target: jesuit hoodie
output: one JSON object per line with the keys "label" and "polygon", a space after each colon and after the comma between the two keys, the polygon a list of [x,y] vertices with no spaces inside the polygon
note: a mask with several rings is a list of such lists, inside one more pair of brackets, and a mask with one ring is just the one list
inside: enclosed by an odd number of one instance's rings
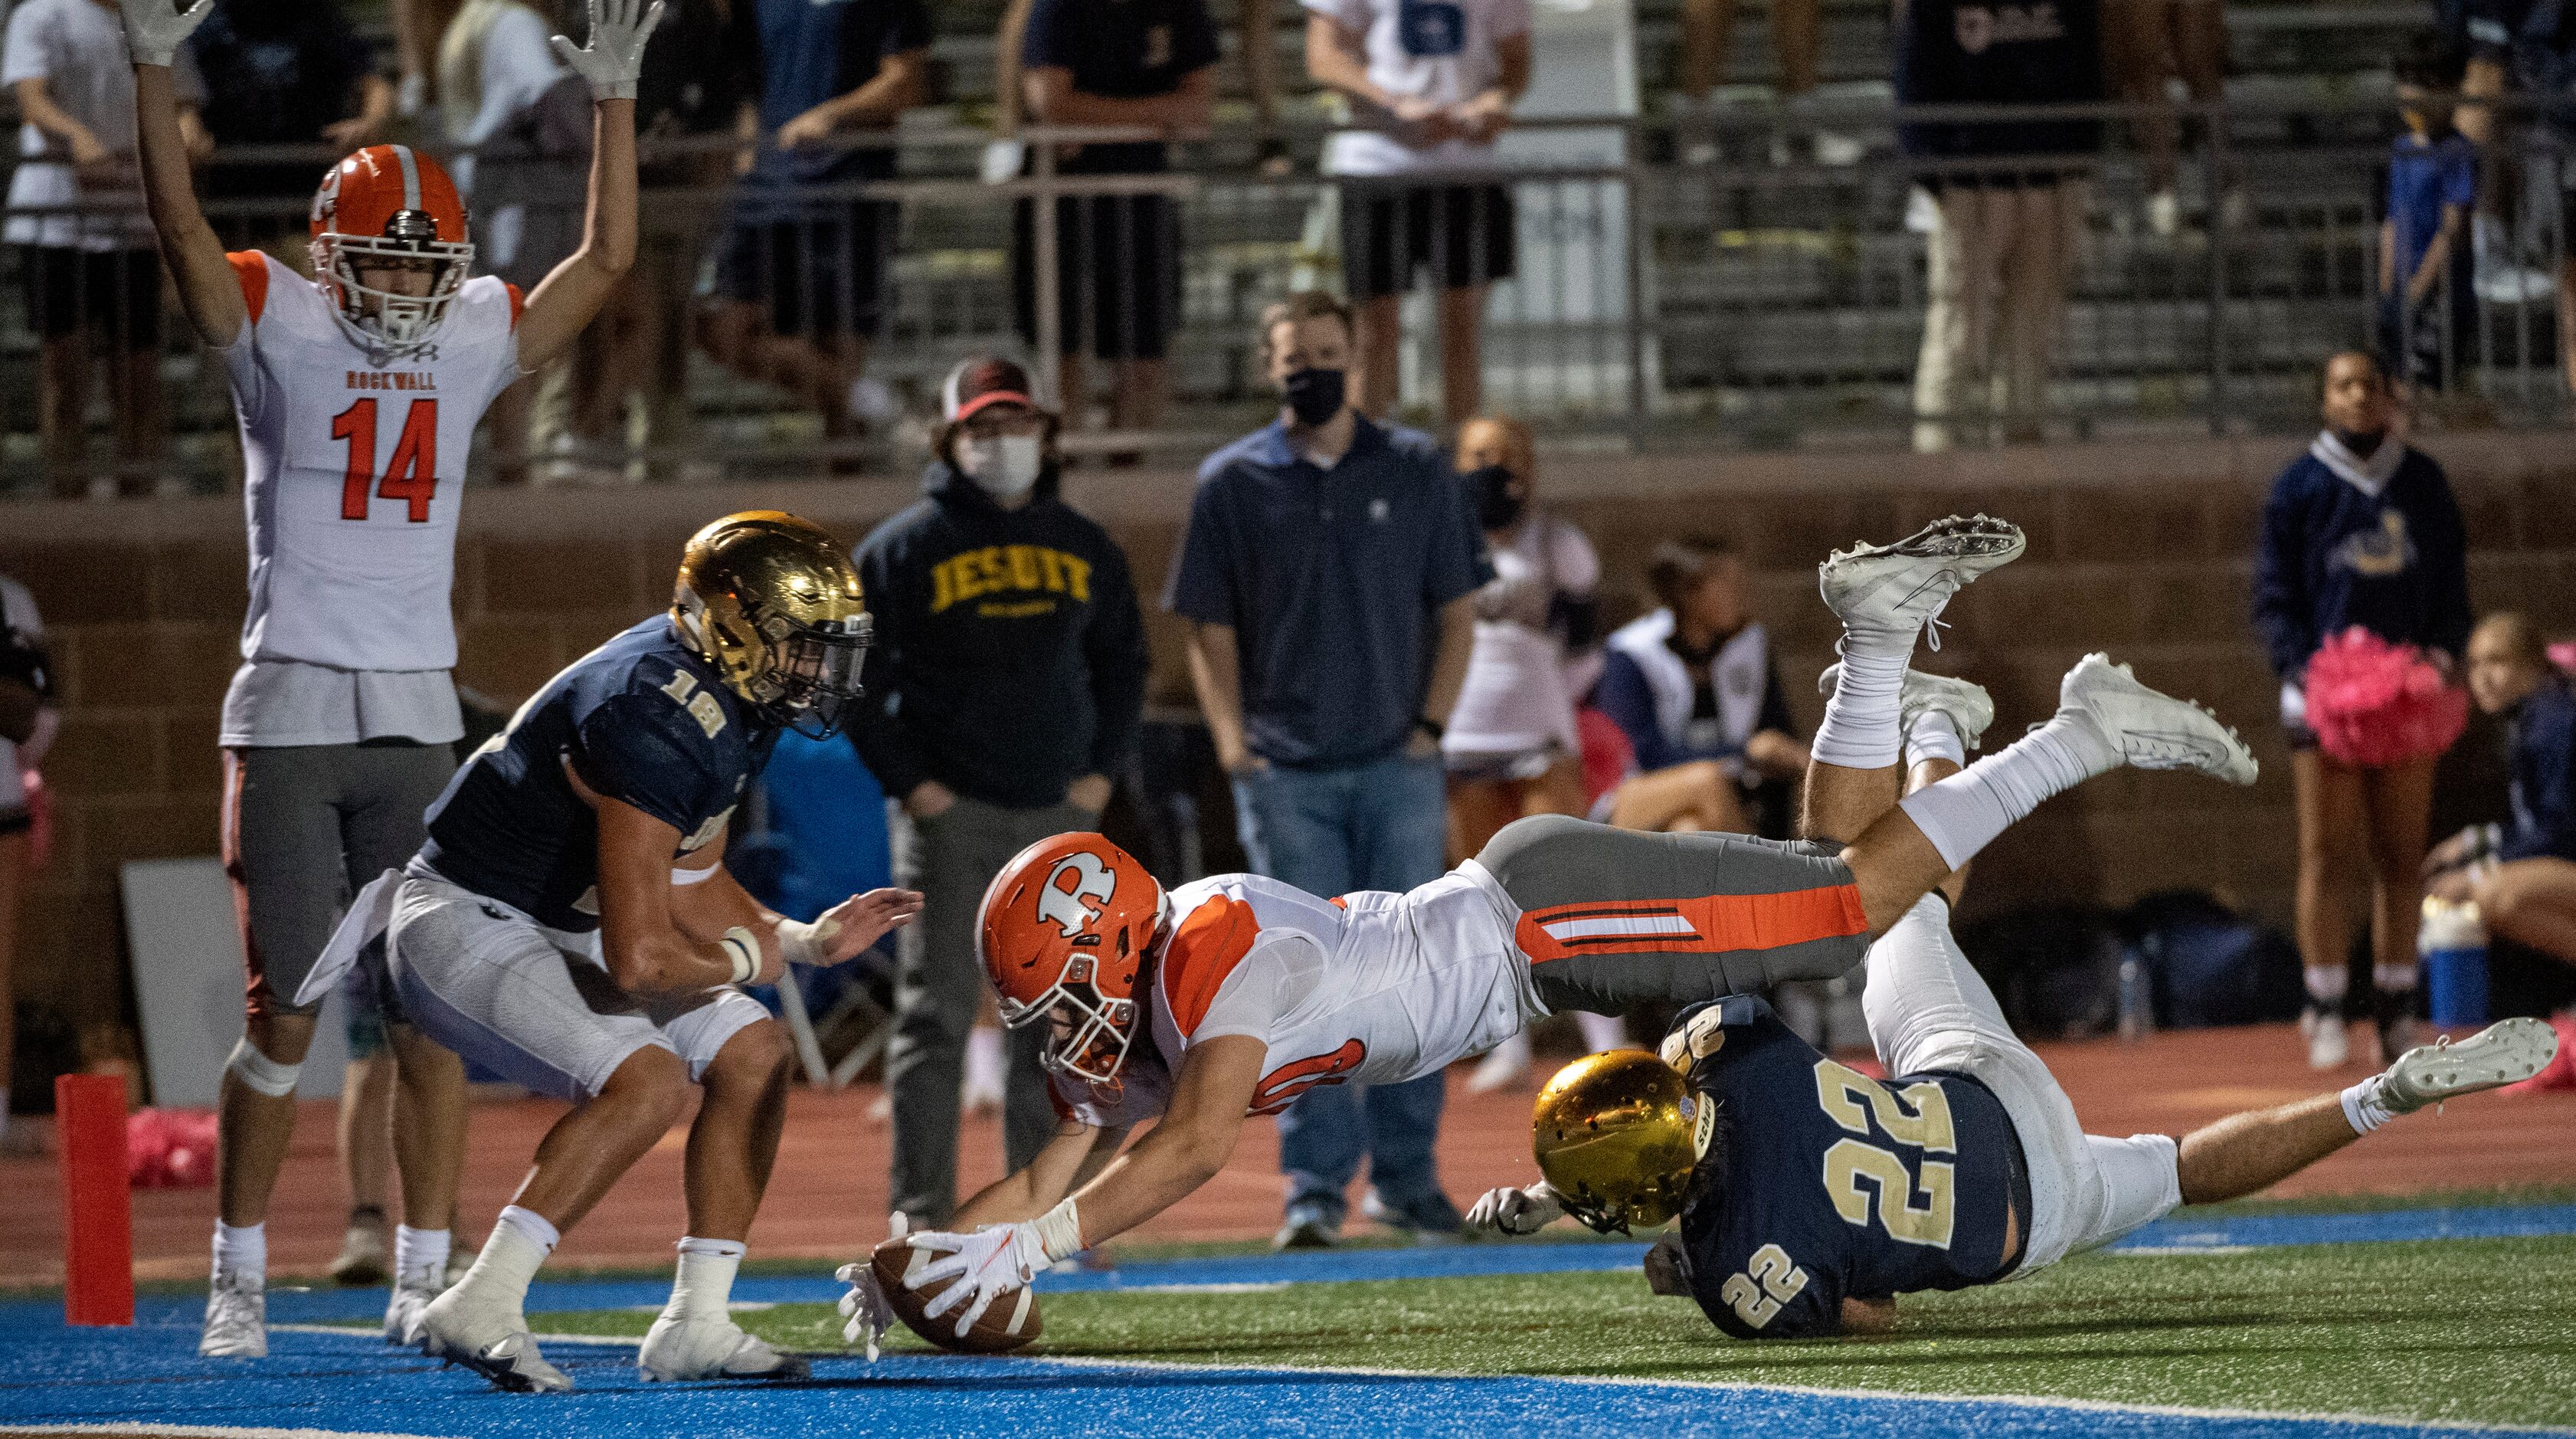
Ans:
{"label": "jesuit hoodie", "polygon": [[876,629],[853,741],[889,796],[900,798],[926,778],[970,798],[1012,809],[1058,804],[1073,780],[1090,773],[1116,774],[1135,739],[1149,656],[1126,557],[1101,526],[1061,502],[1058,469],[1048,464],[1025,507],[1010,511],[944,461],[933,460],[924,475],[925,497],[881,524],[854,552]]}

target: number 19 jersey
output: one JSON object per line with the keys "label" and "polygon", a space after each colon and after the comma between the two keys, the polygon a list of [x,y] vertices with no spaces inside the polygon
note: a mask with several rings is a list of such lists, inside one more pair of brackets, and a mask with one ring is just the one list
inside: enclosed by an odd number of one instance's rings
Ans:
{"label": "number 19 jersey", "polygon": [[265,254],[254,251],[228,255],[246,300],[246,324],[233,344],[218,351],[228,371],[243,443],[250,555],[249,602],[241,644],[246,661],[290,660],[353,671],[433,671],[453,668],[456,649],[450,606],[455,538],[471,434],[485,407],[517,375],[517,322],[523,298],[517,288],[487,275],[462,284],[431,347],[377,361],[338,324],[332,300],[312,282]]}

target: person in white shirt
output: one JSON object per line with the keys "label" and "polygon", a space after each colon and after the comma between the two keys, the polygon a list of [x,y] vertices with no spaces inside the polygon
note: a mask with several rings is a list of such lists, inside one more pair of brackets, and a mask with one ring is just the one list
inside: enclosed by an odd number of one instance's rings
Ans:
{"label": "person in white shirt", "polygon": [[[25,880],[33,864],[35,771],[57,727],[59,714],[50,701],[49,666],[41,620],[30,591],[13,579],[0,574],[0,997],[11,994],[17,911]],[[11,1005],[0,1004],[0,1152],[7,1152],[8,1084],[14,1050],[14,1013]]]}
{"label": "person in white shirt", "polygon": [[[477,420],[501,388],[565,351],[633,261],[638,233],[633,94],[643,46],[661,9],[638,0],[592,0],[589,45],[552,44],[593,92],[595,142],[584,244],[529,294],[493,276],[467,277],[476,256],[457,189],[437,163],[405,146],[373,145],[326,173],[312,208],[313,281],[256,250],[226,254],[196,201],[177,118],[171,58],[215,0],[175,13],[167,0],[131,0],[120,10],[133,67],[134,110],[148,210],[192,326],[227,371],[242,433],[251,563],[241,665],[226,696],[219,739],[225,750],[224,853],[242,919],[249,972],[246,1032],[225,1068],[219,1111],[218,1217],[202,1354],[264,1357],[265,1214],[293,1129],[295,1084],[330,977],[316,971],[344,895],[409,858],[422,842],[423,812],[445,786],[463,723],[450,675],[457,651],[448,594],[466,457]],[[388,1027],[402,1085],[396,1137],[407,1221],[398,1229],[388,1337],[405,1338],[444,1274],[462,1140],[462,1065],[389,1008]]]}
{"label": "person in white shirt", "polygon": [[[164,414],[160,381],[161,283],[135,169],[133,86],[113,0],[24,0],[8,17],[0,80],[13,94],[24,121],[6,203],[13,212],[0,236],[26,250],[21,257],[29,322],[40,338],[39,433],[49,488],[60,499],[149,492],[162,457]],[[93,348],[106,350],[119,462],[117,477],[88,478],[84,455]],[[211,148],[197,115],[204,88],[192,63],[181,57],[175,76],[180,131],[191,153],[201,156]]]}
{"label": "person in white shirt", "polygon": [[1398,397],[1399,299],[1426,269],[1438,291],[1444,425],[1453,429],[1481,411],[1481,328],[1486,288],[1515,273],[1515,212],[1508,186],[1463,173],[1491,168],[1493,143],[1530,80],[1530,0],[1302,0],[1309,14],[1305,59],[1312,80],[1348,100],[1356,128],[1333,135],[1324,156],[1324,173],[1360,181],[1342,187],[1341,240],[1346,295],[1357,311],[1358,409],[1373,418],[1387,414]]}

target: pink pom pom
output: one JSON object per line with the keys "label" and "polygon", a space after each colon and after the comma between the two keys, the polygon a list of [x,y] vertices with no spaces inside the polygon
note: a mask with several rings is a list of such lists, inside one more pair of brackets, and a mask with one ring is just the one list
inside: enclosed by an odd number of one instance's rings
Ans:
{"label": "pink pom pom", "polygon": [[2358,626],[2329,638],[2310,661],[2306,679],[2307,718],[2325,752],[2338,761],[2359,767],[2384,767],[2442,753],[2459,738],[2467,723],[2468,697],[2463,689],[2447,684],[2439,670],[2412,645],[2395,645]]}
{"label": "pink pom pom", "polygon": [[2549,644],[2546,652],[2551,663],[2562,672],[2576,675],[2576,639]]}
{"label": "pink pom pom", "polygon": [[143,1109],[129,1115],[127,1140],[130,1185],[139,1188],[205,1187],[213,1182],[217,1116],[210,1110]]}

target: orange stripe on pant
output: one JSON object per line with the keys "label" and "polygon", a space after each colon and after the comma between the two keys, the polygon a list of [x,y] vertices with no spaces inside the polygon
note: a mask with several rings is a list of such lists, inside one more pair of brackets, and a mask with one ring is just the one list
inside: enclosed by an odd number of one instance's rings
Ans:
{"label": "orange stripe on pant", "polygon": [[[1636,953],[1715,953],[1779,948],[1824,939],[1866,934],[1868,925],[1856,884],[1762,894],[1573,903],[1523,913],[1516,930],[1515,940],[1533,964],[1589,955]],[[1674,919],[1688,921],[1690,932],[1582,935],[1561,940],[1545,927],[1596,919]]]}

